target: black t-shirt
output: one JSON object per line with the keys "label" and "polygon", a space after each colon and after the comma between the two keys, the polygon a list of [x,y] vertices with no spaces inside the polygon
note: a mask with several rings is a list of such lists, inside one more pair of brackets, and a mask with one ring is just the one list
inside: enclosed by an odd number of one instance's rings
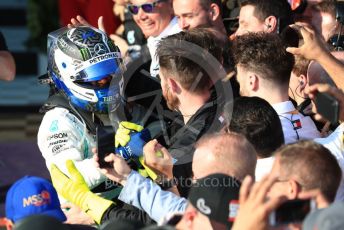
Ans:
{"label": "black t-shirt", "polygon": [[8,50],[6,42],[4,37],[1,31],[0,32],[0,51],[7,51]]}
{"label": "black t-shirt", "polygon": [[[218,90],[219,87],[214,86],[211,92],[211,96],[207,103],[202,106],[190,119],[183,127],[175,129],[176,133],[171,135],[172,137],[168,150],[172,156],[176,161],[173,168],[173,176],[177,179],[179,192],[182,197],[187,197],[192,184],[192,163],[193,155],[195,150],[194,145],[203,135],[219,132],[223,125],[219,119],[222,114],[225,97]],[[176,120],[175,125],[180,127],[181,121]],[[216,84],[218,85],[220,81]]]}

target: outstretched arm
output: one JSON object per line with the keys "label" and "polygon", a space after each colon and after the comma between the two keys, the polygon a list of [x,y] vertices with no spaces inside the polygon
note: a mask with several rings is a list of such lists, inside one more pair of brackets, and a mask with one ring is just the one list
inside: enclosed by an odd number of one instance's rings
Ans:
{"label": "outstretched arm", "polygon": [[[169,213],[179,211],[184,211],[187,204],[187,200],[178,196],[173,193],[163,190],[151,180],[144,177],[135,171],[130,169],[130,168],[124,159],[120,155],[110,154],[105,159],[106,162],[113,162],[113,168],[100,169],[108,178],[122,184],[123,188],[119,196],[119,200],[145,211],[153,220],[158,221],[163,217]],[[97,157],[95,154],[94,158],[97,166],[99,166],[97,162]]]}
{"label": "outstretched arm", "polygon": [[344,89],[344,83],[343,79],[344,73],[344,65],[337,59],[336,59],[326,47],[326,43],[315,33],[315,31],[305,26],[297,26],[295,25],[297,29],[299,29],[304,40],[304,44],[300,47],[296,48],[292,47],[288,47],[286,50],[291,53],[295,55],[300,55],[307,59],[316,61],[320,64],[333,80],[339,88]]}

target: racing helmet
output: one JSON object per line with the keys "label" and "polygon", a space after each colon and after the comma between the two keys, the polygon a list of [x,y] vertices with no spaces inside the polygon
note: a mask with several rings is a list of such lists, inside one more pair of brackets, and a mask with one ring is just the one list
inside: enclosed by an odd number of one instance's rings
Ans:
{"label": "racing helmet", "polygon": [[123,74],[124,68],[119,49],[104,32],[89,26],[79,26],[81,27],[69,28],[65,27],[53,32],[48,35],[48,75],[52,80],[57,90],[67,97],[72,105],[87,111],[98,113],[108,113],[115,110],[122,103],[123,97]]}

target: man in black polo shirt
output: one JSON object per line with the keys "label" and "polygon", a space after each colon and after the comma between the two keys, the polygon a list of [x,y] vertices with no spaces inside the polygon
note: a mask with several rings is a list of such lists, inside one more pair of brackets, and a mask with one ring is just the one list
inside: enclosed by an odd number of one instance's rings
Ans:
{"label": "man in black polo shirt", "polygon": [[181,196],[187,196],[190,187],[184,182],[193,176],[191,168],[194,149],[193,145],[199,138],[205,134],[219,131],[221,127],[221,123],[219,119],[222,110],[223,102],[228,99],[231,89],[224,88],[221,79],[225,74],[220,63],[222,58],[222,52],[221,47],[213,44],[220,44],[209,30],[205,28],[196,28],[188,31],[169,36],[161,41],[157,49],[157,54],[159,58],[161,86],[163,95],[167,102],[169,109],[179,112],[180,116],[170,126],[169,141],[167,148],[174,160],[173,173],[174,177],[179,181],[178,189]]}

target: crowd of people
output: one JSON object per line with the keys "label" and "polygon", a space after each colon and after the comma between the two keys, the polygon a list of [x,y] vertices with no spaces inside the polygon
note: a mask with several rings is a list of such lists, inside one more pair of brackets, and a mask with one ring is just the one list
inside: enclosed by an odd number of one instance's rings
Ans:
{"label": "crowd of people", "polygon": [[[50,173],[52,182],[32,176],[22,178],[11,187],[6,198],[7,229],[98,229],[338,229],[343,225],[344,179],[342,175],[344,168],[344,109],[343,53],[340,41],[344,14],[341,2],[331,1],[239,0],[238,27],[235,33],[224,25],[224,5],[229,4],[218,0],[130,0],[116,1],[115,13],[122,16],[122,33],[108,35],[101,16],[96,29],[81,15],[75,15],[67,26],[48,34],[48,70],[43,79],[50,87],[49,97],[40,110],[44,115],[37,136],[38,145]],[[292,205],[303,202],[314,205],[306,210]],[[104,149],[105,138],[102,133],[111,138]],[[289,206],[287,213],[278,211]]]}

